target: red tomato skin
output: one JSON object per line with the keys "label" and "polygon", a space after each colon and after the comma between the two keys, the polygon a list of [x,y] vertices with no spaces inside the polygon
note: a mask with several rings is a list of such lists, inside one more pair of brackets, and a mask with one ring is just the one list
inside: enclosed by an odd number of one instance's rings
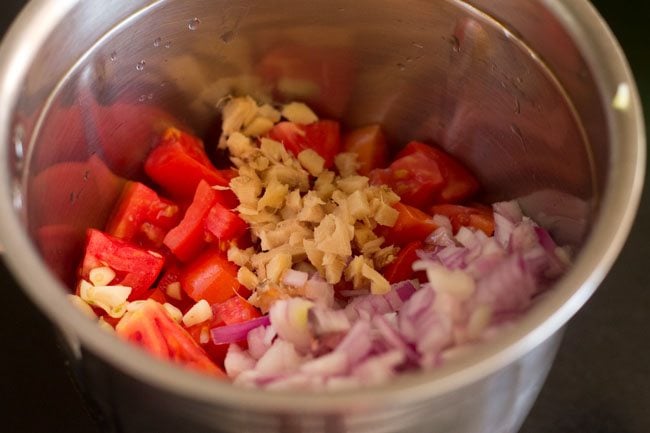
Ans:
{"label": "red tomato skin", "polygon": [[480,205],[466,206],[447,204],[439,204],[431,207],[431,213],[447,216],[450,220],[454,233],[457,233],[461,226],[476,228],[475,229],[482,230],[487,236],[492,236],[494,232],[494,216],[491,207]]}
{"label": "red tomato skin", "polygon": [[157,193],[145,185],[139,182],[127,182],[119,200],[106,226],[106,231],[113,236],[135,243],[148,248],[159,248],[162,244],[163,239],[167,232],[179,223],[181,216],[179,207],[170,201],[159,197]]}
{"label": "red tomato skin", "polygon": [[210,210],[217,200],[217,193],[210,187],[206,181],[202,180],[198,185],[192,202],[182,219],[179,225],[170,230],[164,238],[163,242],[180,261],[187,262],[193,258],[205,245],[205,220]]}
{"label": "red tomato skin", "polygon": [[262,316],[261,315],[260,311],[246,300],[239,296],[234,296],[225,301],[211,306],[214,314],[214,319],[226,325],[230,325],[245,322]]}
{"label": "red tomato skin", "polygon": [[388,148],[386,139],[380,125],[376,124],[358,128],[347,133],[343,139],[343,152],[351,152],[357,154],[357,160],[359,164],[358,173],[367,177],[371,170],[381,168],[387,165]]}
{"label": "red tomato skin", "polygon": [[332,120],[322,120],[306,125],[302,125],[286,121],[277,124],[268,132],[268,137],[274,140],[281,142],[289,152],[296,156],[302,151],[308,149],[312,149],[325,159],[325,168],[331,168],[334,163],[334,159],[341,149],[340,124]]}
{"label": "red tomato skin", "polygon": [[206,216],[205,225],[205,229],[217,239],[220,241],[229,241],[241,237],[246,231],[248,226],[236,213],[229,210],[217,202],[212,207]]}
{"label": "red tomato skin", "polygon": [[112,236],[95,229],[88,229],[85,252],[80,273],[81,278],[87,279],[92,268],[107,266],[114,270],[117,278],[110,284],[120,284],[133,288],[128,300],[134,300],[142,298],[155,281],[164,264],[164,258],[159,255],[143,249],[136,245]]}
{"label": "red tomato skin", "polygon": [[181,277],[181,286],[188,296],[197,302],[204,299],[211,304],[218,303],[225,301],[234,295],[240,286],[237,277],[237,266],[228,261],[222,252],[212,249],[208,249],[187,265],[183,270]]}
{"label": "red tomato skin", "polygon": [[227,186],[228,181],[224,175],[213,166],[206,154],[201,140],[196,137],[175,128],[168,128],[159,143],[148,156],[144,165],[145,172],[155,183],[159,185],[173,197],[181,201],[192,197],[200,181],[204,180],[210,185]]}
{"label": "red tomato skin", "polygon": [[456,203],[469,198],[479,190],[479,184],[475,177],[458,161],[450,155],[439,149],[417,141],[412,141],[398,154],[396,158],[387,169],[373,170],[369,175],[372,184],[385,184],[391,187],[400,197],[404,203],[417,207],[422,210],[428,210],[430,205],[444,203]]}
{"label": "red tomato skin", "polygon": [[383,228],[381,233],[385,238],[387,243],[404,246],[412,242],[424,240],[428,235],[438,228],[437,224],[433,222],[432,216],[429,215],[414,207],[399,202],[392,206],[400,213],[396,222],[392,227]]}
{"label": "red tomato skin", "polygon": [[436,147],[417,141],[412,141],[398,154],[398,158],[418,153],[425,155],[432,161],[436,162],[445,180],[445,185],[434,198],[434,204],[445,203],[457,203],[467,199],[477,193],[479,189],[479,182],[469,170],[459,161],[451,155]]}
{"label": "red tomato skin", "polygon": [[182,326],[171,319],[162,305],[152,300],[148,300],[137,310],[126,314],[116,326],[116,332],[118,336],[139,346],[158,358],[172,361],[189,368],[219,377],[226,377],[225,373],[211,361],[204,350],[194,340]]}
{"label": "red tomato skin", "polygon": [[[423,241],[415,241],[409,243],[400,250],[395,260],[384,269],[382,273],[385,278],[392,284],[407,280],[414,278],[414,273],[412,269],[412,264],[419,258],[416,251],[423,248]],[[421,277],[421,275],[417,275],[417,277]]]}

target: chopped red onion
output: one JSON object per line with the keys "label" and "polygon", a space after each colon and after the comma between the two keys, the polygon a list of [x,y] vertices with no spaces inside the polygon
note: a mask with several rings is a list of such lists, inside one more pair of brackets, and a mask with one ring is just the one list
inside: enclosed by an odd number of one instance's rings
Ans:
{"label": "chopped red onion", "polygon": [[369,323],[364,320],[358,320],[353,326],[345,337],[337,347],[336,346],[335,352],[341,352],[346,354],[350,363],[355,364],[367,356],[372,348],[371,328]]}
{"label": "chopped red onion", "polygon": [[255,370],[262,375],[272,375],[286,373],[290,373],[297,370],[301,363],[301,357],[297,352],[292,343],[281,339],[276,339],[272,345],[258,361]]}
{"label": "chopped red onion", "polygon": [[351,328],[351,324],[347,316],[343,310],[334,310],[315,306],[308,311],[308,321],[314,336],[319,337],[328,334],[346,332]]}
{"label": "chopped red onion", "polygon": [[225,370],[229,377],[235,378],[245,371],[253,369],[255,367],[256,361],[250,354],[249,352],[243,350],[236,344],[231,344],[228,349],[224,362]]}
{"label": "chopped red onion", "polygon": [[269,315],[271,324],[278,334],[280,338],[293,344],[296,349],[304,353],[309,349],[313,338],[310,332],[308,324],[308,311],[313,307],[313,303],[302,298],[290,298],[276,301],[270,308]]}
{"label": "chopped red onion", "polygon": [[[272,344],[273,338],[276,334],[272,326],[261,326],[251,330],[248,334],[247,338],[248,350],[251,356],[256,360],[262,357]],[[269,339],[269,334],[273,335]]]}
{"label": "chopped red onion", "polygon": [[521,222],[523,215],[522,211],[517,202],[513,200],[514,201],[498,202],[493,204],[492,206],[494,213],[506,218],[510,222],[514,224]]}
{"label": "chopped red onion", "polygon": [[215,345],[235,343],[245,340],[248,334],[251,330],[261,326],[267,326],[270,322],[268,316],[263,316],[241,323],[213,328],[210,330],[212,341]]}

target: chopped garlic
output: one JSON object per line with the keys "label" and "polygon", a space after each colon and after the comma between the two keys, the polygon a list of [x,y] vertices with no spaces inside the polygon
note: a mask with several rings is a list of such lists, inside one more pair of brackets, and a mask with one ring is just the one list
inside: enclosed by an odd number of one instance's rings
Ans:
{"label": "chopped garlic", "polygon": [[346,261],[340,256],[336,254],[329,253],[325,253],[322,260],[323,266],[325,270],[325,278],[328,283],[333,284],[337,284],[341,279],[344,270],[346,266]]}
{"label": "chopped garlic", "polygon": [[249,269],[245,267],[240,267],[237,274],[237,278],[240,284],[241,284],[248,289],[252,290],[259,284],[259,280],[255,274]]}
{"label": "chopped garlic", "polygon": [[92,306],[95,306],[107,312],[112,318],[119,318],[123,316],[126,311],[128,297],[132,291],[131,287],[118,285],[110,286],[94,286],[82,279],[80,289],[80,295],[82,299]]}
{"label": "chopped garlic", "polygon": [[93,319],[97,319],[97,316],[90,305],[84,301],[81,297],[74,295],[67,295],[70,302],[80,311],[89,318]]}
{"label": "chopped garlic", "polygon": [[113,281],[116,275],[114,271],[109,267],[103,266],[105,267],[98,267],[90,270],[89,275],[89,279],[92,284],[96,286],[103,286],[107,285],[112,281]]}
{"label": "chopped garlic", "polygon": [[176,281],[171,283],[167,285],[166,290],[166,294],[173,299],[180,300],[182,299],[181,289],[181,285],[180,282]]}
{"label": "chopped garlic", "polygon": [[176,322],[180,323],[183,319],[183,315],[180,309],[169,303],[164,303],[163,306],[171,318]]}
{"label": "chopped garlic", "polygon": [[306,171],[283,165],[274,165],[264,173],[263,179],[267,184],[274,181],[286,185],[291,188],[297,188],[301,191],[305,191],[309,190],[309,176]]}
{"label": "chopped garlic", "polygon": [[330,214],[326,216],[314,230],[314,238],[319,249],[326,253],[331,253],[343,256],[350,256],[352,252],[351,249],[351,238],[348,226],[342,219]]}
{"label": "chopped garlic", "polygon": [[128,303],[126,307],[126,311],[129,312],[136,311],[143,307],[145,305],[146,301],[147,300],[136,300],[138,301],[133,301]]}
{"label": "chopped garlic", "polygon": [[324,167],[325,161],[318,153],[311,149],[307,149],[300,152],[297,157],[302,166],[313,176],[317,176],[323,171]]}
{"label": "chopped garlic", "polygon": [[191,327],[192,326],[212,319],[213,315],[212,310],[209,304],[206,300],[202,299],[192,306],[185,314],[182,319],[183,324],[187,327]]}
{"label": "chopped garlic", "polygon": [[318,118],[315,114],[306,104],[298,102],[294,102],[284,105],[281,113],[283,117],[292,122],[300,124],[310,124],[318,121]]}

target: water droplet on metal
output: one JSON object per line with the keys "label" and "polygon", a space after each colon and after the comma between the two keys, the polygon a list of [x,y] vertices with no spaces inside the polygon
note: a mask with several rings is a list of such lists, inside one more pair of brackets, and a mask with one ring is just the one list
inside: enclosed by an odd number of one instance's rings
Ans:
{"label": "water droplet on metal", "polygon": [[12,192],[12,202],[14,209],[19,210],[21,210],[23,206],[23,200],[22,189],[18,180],[15,180],[13,185]]}
{"label": "water droplet on metal", "polygon": [[235,35],[234,31],[230,30],[232,31],[227,31],[220,35],[220,40],[224,43],[228,44],[230,42],[234,39]]}
{"label": "water droplet on metal", "polygon": [[188,26],[189,30],[193,31],[197,29],[200,23],[200,19],[196,17],[194,17],[189,21]]}
{"label": "water droplet on metal", "polygon": [[71,191],[69,195],[69,202],[70,204],[74,204],[74,201],[75,203],[77,197],[73,191]]}
{"label": "water droplet on metal", "polygon": [[519,114],[521,113],[521,107],[519,99],[516,96],[515,98],[514,113]]}
{"label": "water droplet on metal", "polygon": [[406,68],[406,66],[402,63],[397,63],[397,67],[398,67],[400,71],[404,71]]}
{"label": "water droplet on metal", "polygon": [[88,170],[86,170],[83,175],[83,180],[86,181],[88,180],[90,175],[90,171]]}
{"label": "water droplet on metal", "polygon": [[166,87],[168,83],[167,81],[163,81],[160,83],[160,87]]}
{"label": "water droplet on metal", "polygon": [[339,8],[338,11],[340,12],[344,12],[345,10],[345,8]]}
{"label": "water droplet on metal", "polygon": [[452,35],[449,39],[449,41],[452,47],[452,50],[455,52],[459,52],[460,50],[460,42],[458,38],[454,35]]}
{"label": "water droplet on metal", "polygon": [[168,49],[171,48],[172,44],[172,43],[173,42],[169,41],[165,43],[164,48]]}
{"label": "water droplet on metal", "polygon": [[111,62],[115,62],[117,58],[117,53],[118,52],[115,51],[111,52],[109,57]]}
{"label": "water droplet on metal", "polygon": [[149,93],[147,96],[148,101],[149,100],[152,100],[154,95],[153,93]]}
{"label": "water droplet on metal", "polygon": [[416,42],[413,42],[412,45],[413,47],[421,49],[424,49],[424,45],[421,44]]}
{"label": "water droplet on metal", "polygon": [[139,102],[144,102],[146,99],[146,95],[142,94],[144,95],[140,95],[138,99]]}
{"label": "water droplet on metal", "polygon": [[145,60],[141,60],[141,61],[137,63],[136,68],[139,72],[140,71],[144,70],[144,68],[146,64]]}
{"label": "water droplet on metal", "polygon": [[524,82],[523,77],[517,76],[519,77],[515,77],[517,78],[515,79],[517,83],[522,84]]}
{"label": "water droplet on metal", "polygon": [[156,38],[153,42],[153,46],[155,47],[159,47],[162,41],[160,37]]}
{"label": "water droplet on metal", "polygon": [[21,162],[24,158],[24,128],[19,124],[15,127],[13,140],[14,142],[14,151],[17,162]]}

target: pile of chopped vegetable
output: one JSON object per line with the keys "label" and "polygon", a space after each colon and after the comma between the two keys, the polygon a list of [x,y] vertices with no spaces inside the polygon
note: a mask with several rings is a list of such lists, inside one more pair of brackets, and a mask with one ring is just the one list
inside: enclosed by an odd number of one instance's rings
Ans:
{"label": "pile of chopped vegetable", "polygon": [[222,108],[222,134],[215,146],[228,157],[216,169],[199,138],[177,128],[168,128],[143,164],[151,183],[127,182],[104,231],[89,229],[73,302],[104,328],[160,357],[208,374],[230,378],[238,385],[271,389],[341,389],[381,383],[400,372],[437,367],[459,345],[480,341],[527,310],[534,298],[564,273],[569,264],[569,253],[555,244],[548,232],[523,215],[516,201],[486,205],[473,202],[480,189],[476,178],[457,160],[437,147],[414,141],[407,144],[389,163],[387,142],[378,124],[342,133],[339,121],[319,119],[311,109],[298,101],[280,106],[260,105],[249,97],[229,98]]}

